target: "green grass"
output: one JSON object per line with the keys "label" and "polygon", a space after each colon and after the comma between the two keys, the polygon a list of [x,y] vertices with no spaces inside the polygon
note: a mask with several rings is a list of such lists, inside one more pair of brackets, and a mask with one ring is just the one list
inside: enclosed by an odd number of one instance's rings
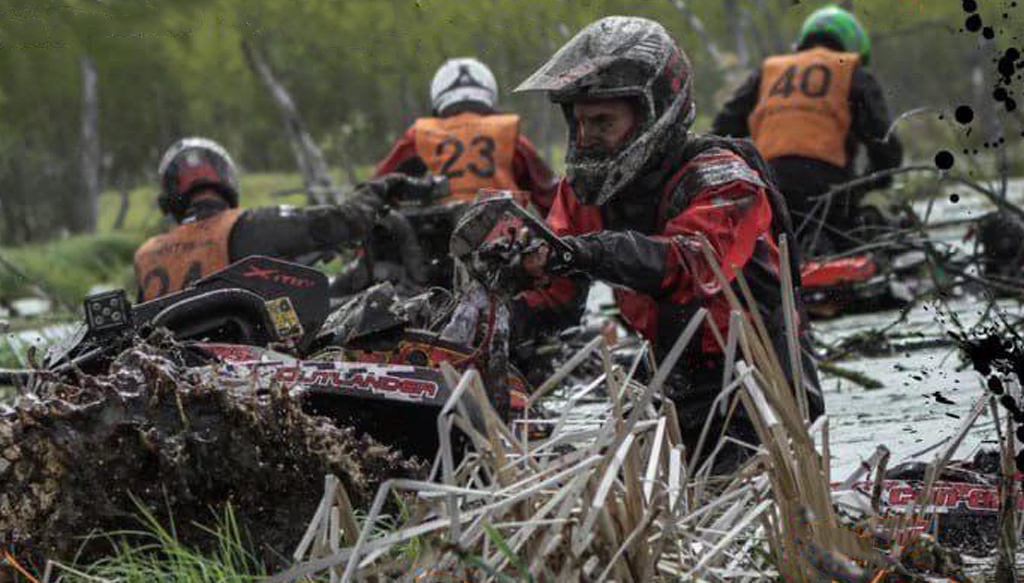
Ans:
{"label": "green grass", "polygon": [[[147,238],[167,228],[156,205],[156,185],[137,187],[129,192],[129,207],[121,229],[113,229],[121,204],[121,193],[110,189],[101,195],[97,234],[81,235],[13,248],[0,248],[0,257],[15,267],[15,271],[0,263],[0,300],[31,296],[47,296],[74,308],[94,285],[106,284],[131,290],[135,287],[132,265],[134,250]],[[306,205],[306,197],[302,193],[279,197],[272,195],[276,192],[302,187],[302,181],[297,173],[257,173],[243,175],[241,204],[246,208],[277,204]],[[332,173],[338,184],[345,184],[339,169]],[[369,167],[360,169],[360,173],[367,175],[371,172]]]}
{"label": "green grass", "polygon": [[[294,173],[252,173],[241,175],[241,207],[248,208],[279,204],[287,204],[301,206],[306,204],[305,194],[296,194],[280,197],[272,196],[276,192],[301,188],[303,184],[300,174]],[[158,186],[155,182],[132,189],[129,193],[129,208],[121,231],[150,235],[163,229],[160,212],[156,204]],[[113,227],[121,205],[121,192],[116,190],[107,190],[100,196],[98,224],[98,233],[109,233],[114,231]],[[344,190],[347,182],[339,168],[331,171],[332,180]],[[362,177],[368,177],[373,170],[369,167],[361,167],[356,172]]]}
{"label": "green grass", "polygon": [[129,233],[74,236],[37,245],[0,249],[0,253],[5,261],[14,266],[16,270],[0,264],[0,298],[12,298],[43,295],[69,306],[77,306],[92,286],[102,283],[124,286],[133,279],[131,263],[134,251],[143,239],[141,235]]}
{"label": "green grass", "polygon": [[[128,535],[145,542],[129,544],[123,541],[118,544],[116,553],[91,565],[81,567],[81,573],[90,577],[114,580],[124,583],[248,583],[267,576],[267,572],[261,562],[246,544],[246,537],[239,527],[231,507],[227,506],[217,518],[215,527],[207,529],[215,543],[212,552],[202,553],[186,546],[178,541],[173,524],[163,526],[146,509],[140,509],[143,530],[136,532],[112,533],[106,536],[115,541]],[[72,574],[66,581],[91,581],[85,577]]]}

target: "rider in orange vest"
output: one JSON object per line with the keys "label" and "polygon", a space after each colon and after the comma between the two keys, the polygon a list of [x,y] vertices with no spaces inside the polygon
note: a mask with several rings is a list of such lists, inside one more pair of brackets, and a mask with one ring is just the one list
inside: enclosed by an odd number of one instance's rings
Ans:
{"label": "rider in orange vest", "polygon": [[712,133],[728,136],[751,137],[760,152],[773,168],[797,226],[804,225],[801,235],[816,231],[817,224],[824,216],[824,228],[833,244],[840,249],[855,247],[861,242],[851,231],[869,220],[858,204],[868,190],[888,187],[892,177],[880,177],[858,188],[836,194],[826,205],[820,197],[832,188],[855,178],[854,160],[860,143],[866,147],[869,163],[868,173],[895,168],[902,163],[902,147],[895,135],[887,135],[891,122],[883,94],[876,80],[865,68],[870,58],[870,44],[867,34],[851,13],[833,6],[816,11],[805,21],[796,53],[772,57],[743,84],[714,120]]}
{"label": "rider in orange vest", "polygon": [[264,255],[294,260],[304,255],[359,243],[366,237],[389,196],[399,194],[428,195],[431,186],[422,181],[395,174],[384,176],[361,185],[341,204],[299,208],[272,206],[245,210],[239,209],[238,172],[228,153],[218,144],[205,138],[186,138],[177,142],[166,152],[159,166],[161,193],[158,200],[161,210],[178,224],[169,232],[150,238],[135,252],[134,263],[139,301],[148,301],[180,290],[192,282],[250,255]]}
{"label": "rider in orange vest", "polygon": [[497,113],[495,109],[498,91],[494,76],[487,66],[473,58],[450,59],[440,67],[431,83],[431,99],[434,116],[417,119],[376,169],[377,176],[396,171],[411,173],[427,172],[448,177],[452,195],[441,203],[471,200],[481,187],[529,191],[534,206],[545,216],[553,199],[557,179],[529,140],[520,133],[520,120],[517,115]]}

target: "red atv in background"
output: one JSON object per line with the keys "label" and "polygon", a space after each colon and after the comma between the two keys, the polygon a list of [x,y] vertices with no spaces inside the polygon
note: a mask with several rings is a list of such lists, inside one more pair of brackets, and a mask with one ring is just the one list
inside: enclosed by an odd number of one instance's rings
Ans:
{"label": "red atv in background", "polygon": [[801,269],[803,298],[809,312],[813,317],[828,318],[843,315],[903,308],[911,304],[922,289],[923,280],[921,271],[927,260],[927,250],[931,245],[926,238],[915,234],[908,228],[914,221],[909,217],[887,218],[876,207],[866,206],[859,210],[860,226],[848,232],[838,232],[828,227],[818,228],[804,224],[798,233],[803,255]]}

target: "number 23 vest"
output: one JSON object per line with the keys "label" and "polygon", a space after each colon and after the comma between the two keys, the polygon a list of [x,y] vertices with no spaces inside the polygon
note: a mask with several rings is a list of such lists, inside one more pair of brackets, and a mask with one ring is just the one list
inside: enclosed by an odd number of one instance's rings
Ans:
{"label": "number 23 vest", "polygon": [[519,117],[513,114],[500,114],[484,115],[468,112],[445,118],[421,118],[414,124],[416,152],[423,159],[432,174],[449,177],[452,195],[446,202],[471,200],[480,188],[517,189],[513,172],[513,163],[519,131]]}

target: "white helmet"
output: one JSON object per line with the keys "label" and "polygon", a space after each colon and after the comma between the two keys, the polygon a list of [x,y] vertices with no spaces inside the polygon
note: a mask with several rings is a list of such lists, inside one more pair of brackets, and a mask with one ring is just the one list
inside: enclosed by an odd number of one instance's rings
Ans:
{"label": "white helmet", "polygon": [[437,70],[431,84],[431,102],[435,113],[440,114],[454,104],[466,102],[475,102],[493,109],[497,102],[498,88],[493,74],[489,68],[481,62],[473,58],[455,58],[447,61]]}

